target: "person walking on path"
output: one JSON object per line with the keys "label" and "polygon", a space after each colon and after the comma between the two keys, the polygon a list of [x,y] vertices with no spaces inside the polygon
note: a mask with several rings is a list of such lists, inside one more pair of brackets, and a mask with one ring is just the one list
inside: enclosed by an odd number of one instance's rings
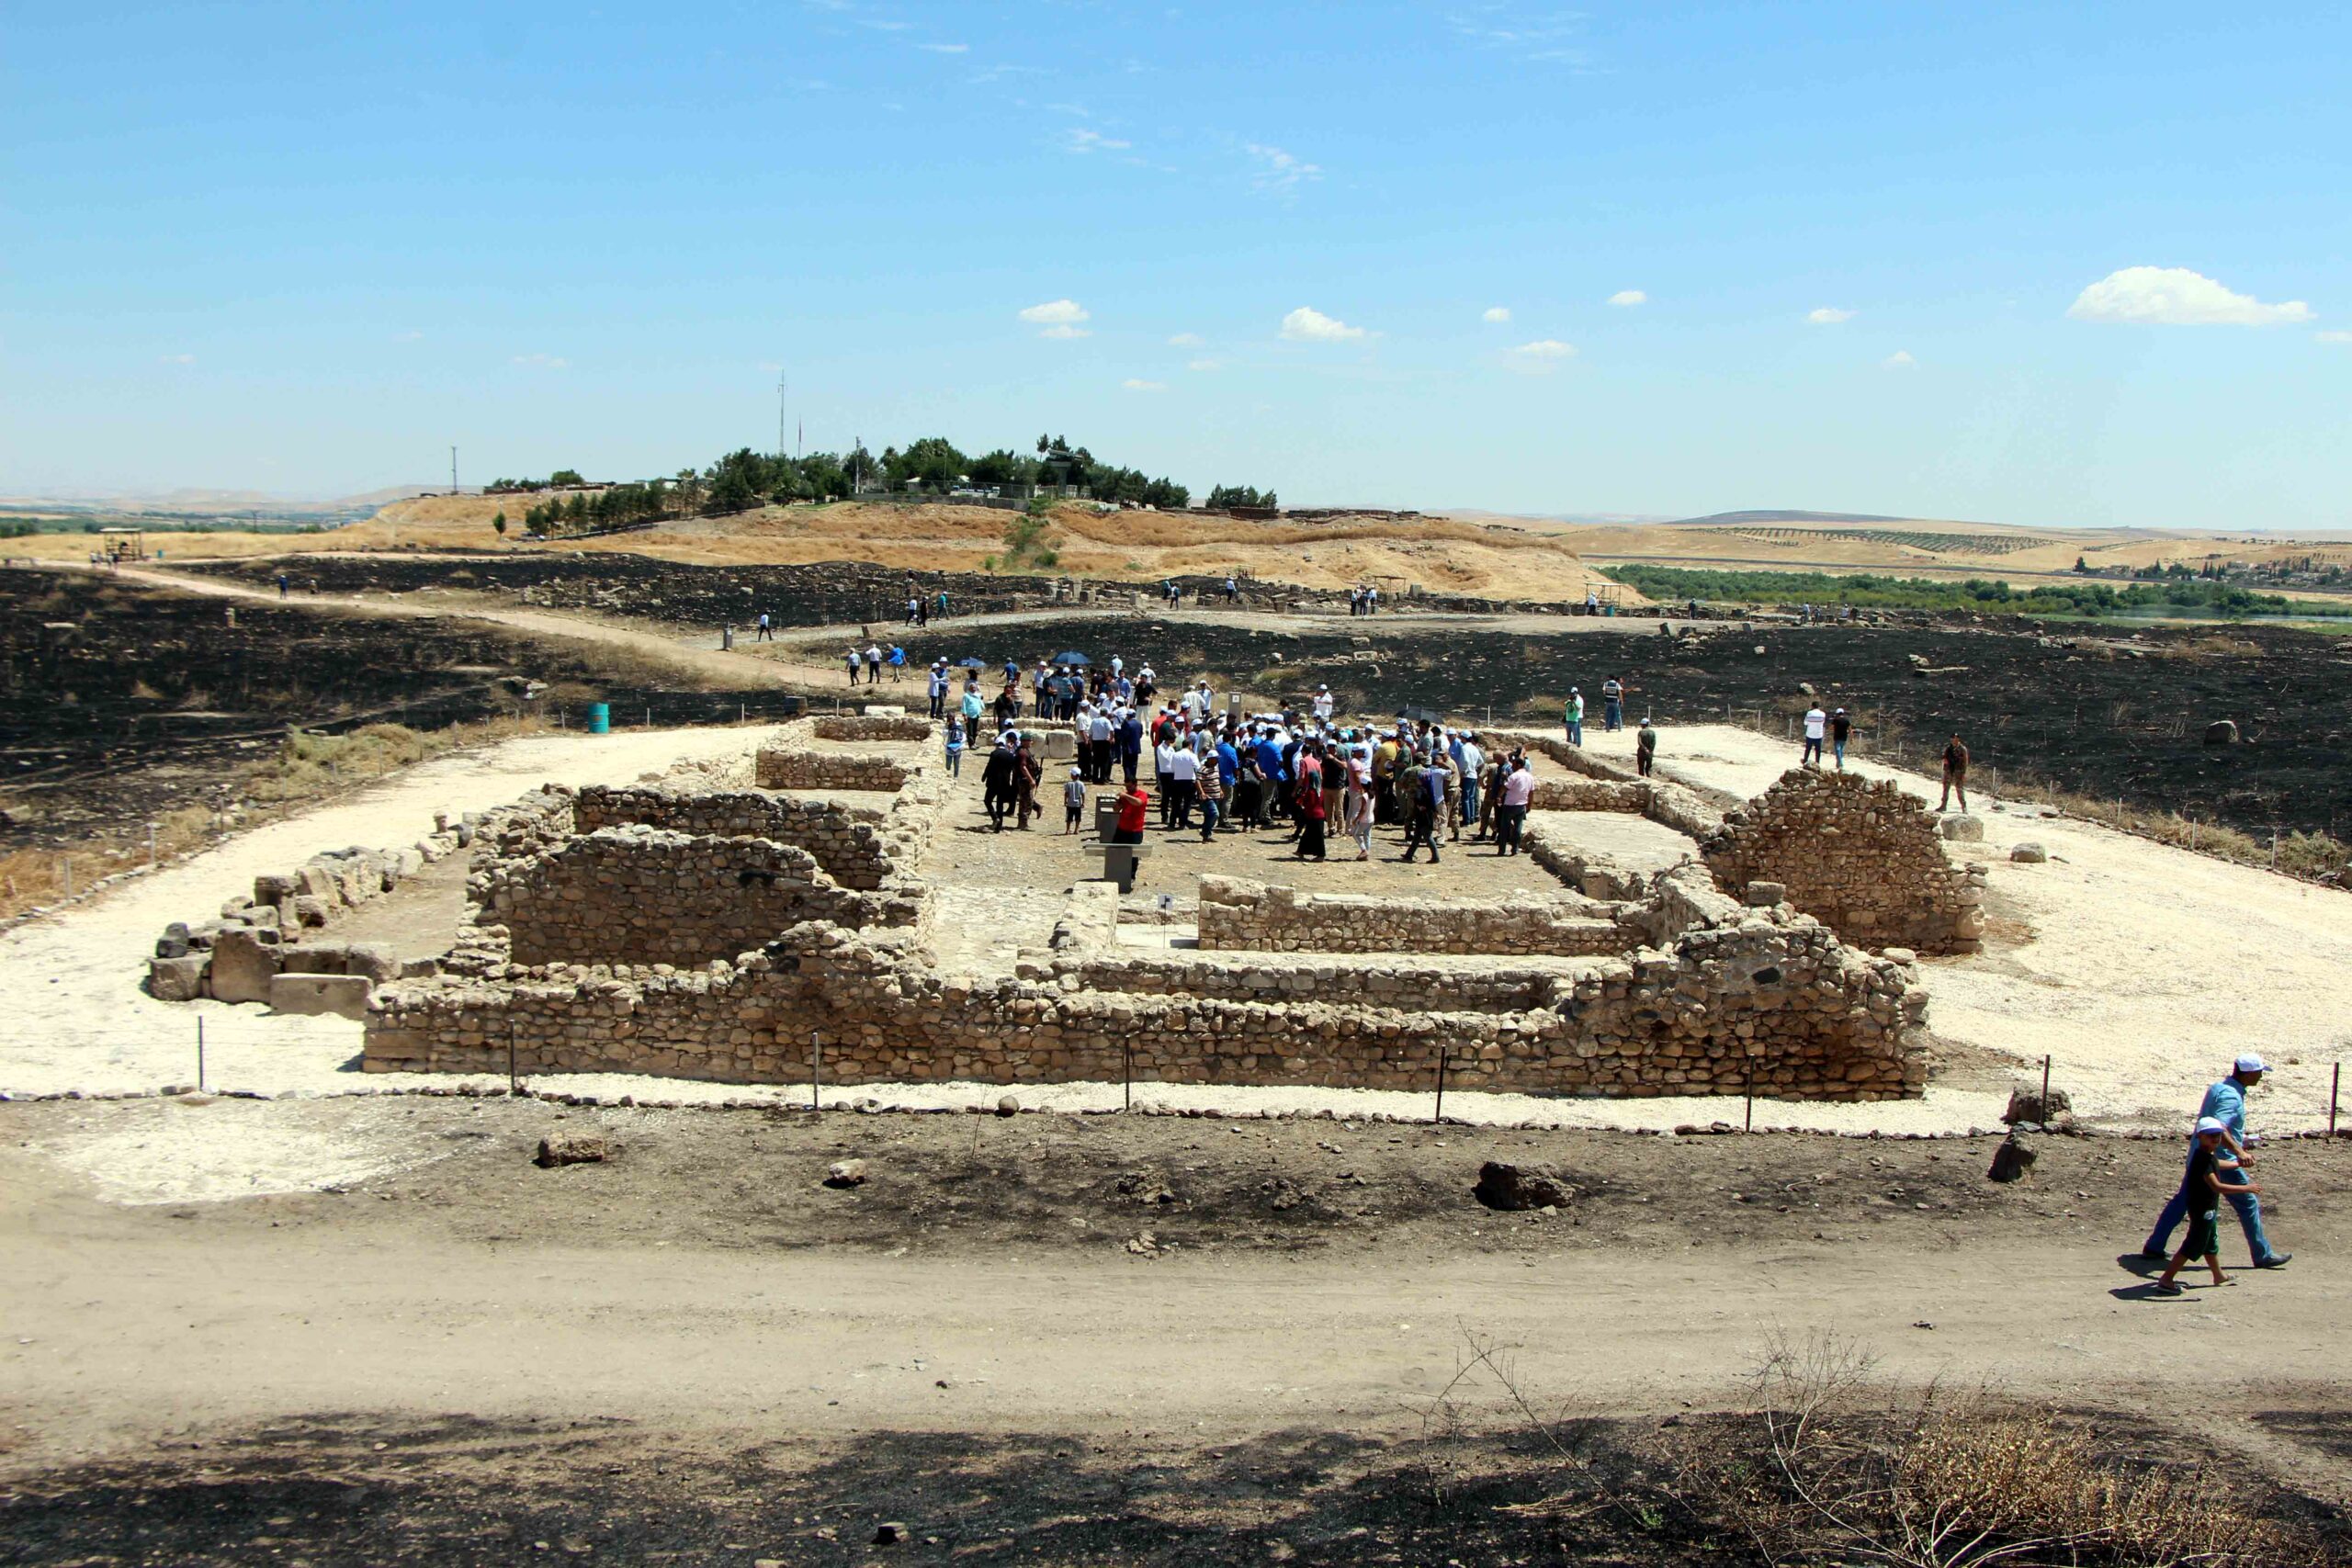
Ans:
{"label": "person walking on path", "polygon": [[[960,764],[966,746],[965,737],[960,718],[951,718],[946,721],[944,744],[946,771],[951,777],[960,777]],[[934,703],[934,717],[937,706]]]}
{"label": "person walking on path", "polygon": [[287,573],[281,572],[277,575],[276,581],[281,600],[288,598],[289,578]]}
{"label": "person walking on path", "polygon": [[855,647],[852,645],[845,651],[844,659],[849,684],[854,687],[857,684],[861,663],[859,655]]}
{"label": "person walking on path", "polygon": [[[2244,1166],[2253,1164],[2245,1121],[2245,1095],[2259,1083],[2267,1066],[2259,1055],[2249,1054],[2238,1057],[2230,1075],[2209,1088],[2199,1109],[2199,1125],[2209,1119],[2220,1124],[2230,1156]],[[2275,1251],[2264,1230],[2258,1199],[2251,1188],[2245,1192],[2228,1193],[2248,1243],[2254,1267],[2266,1269],[2286,1266],[2292,1255]],[[2165,1204],[2142,1249],[2142,1256],[2152,1260],[2165,1258],[2172,1232],[2188,1212],[2191,1182],[2186,1180],[2180,1192]]]}
{"label": "person walking on path", "polygon": [[934,663],[929,672],[926,682],[930,717],[937,719],[944,717],[944,702],[949,687],[949,680],[944,663]]}
{"label": "person walking on path", "polygon": [[1828,716],[1816,702],[1809,706],[1803,717],[1804,746],[1801,757],[1801,765],[1818,766],[1822,759]]}
{"label": "person walking on path", "polygon": [[864,657],[869,685],[878,685],[883,658],[881,651],[877,644],[870,642],[865,651]]}
{"label": "person walking on path", "polygon": [[1139,715],[1131,708],[1122,713],[1115,739],[1123,772],[1123,782],[1126,788],[1133,789],[1136,784],[1143,738],[1143,726]]}
{"label": "person walking on path", "polygon": [[1198,758],[1187,744],[1178,741],[1170,746],[1162,785],[1170,800],[1170,828],[1181,830],[1191,827],[1191,814],[1201,770]]}
{"label": "person walking on path", "polygon": [[1566,703],[1565,713],[1565,725],[1569,744],[1581,748],[1581,735],[1585,705],[1579,688],[1572,686]]}
{"label": "person walking on path", "polygon": [[1476,743],[1477,736],[1473,732],[1463,739],[1457,756],[1461,769],[1461,807],[1455,839],[1459,838],[1458,826],[1466,824],[1473,829],[1474,840],[1482,836],[1481,813],[1485,763],[1484,753]]}
{"label": "person walking on path", "polygon": [[1214,751],[1200,758],[1195,785],[1195,801],[1201,812],[1200,840],[1204,843],[1211,842],[1216,826],[1222,815],[1227,791]]}
{"label": "person walking on path", "polygon": [[967,681],[966,688],[960,702],[959,711],[965,722],[965,728],[967,737],[977,738],[977,725],[985,711],[985,705],[980,695],[977,679]]}
{"label": "person walking on path", "polygon": [[1518,855],[1521,852],[1521,838],[1532,796],[1534,779],[1532,771],[1522,760],[1515,762],[1503,780],[1499,792],[1496,832],[1496,855]]}
{"label": "person walking on path", "polygon": [[1042,818],[1043,810],[1036,793],[1042,775],[1042,765],[1030,740],[1024,738],[1020,740],[1015,759],[1014,784],[1018,811],[1016,826],[1019,830],[1027,830],[1033,815]]}
{"label": "person walking on path", "polygon": [[1943,750],[1941,773],[1943,791],[1939,811],[1949,809],[1951,798],[1957,792],[1962,813],[1965,814],[1968,809],[1965,794],[1965,783],[1970,759],[1968,749],[1955,731],[1951,737]]}
{"label": "person walking on path", "polygon": [[1622,729],[1623,695],[1626,688],[1623,681],[1612,675],[1603,683],[1602,694],[1604,707],[1604,729],[1610,733]]}
{"label": "person walking on path", "polygon": [[2152,1290],[2156,1295],[2177,1296],[2183,1292],[2176,1278],[2191,1257],[2201,1257],[2211,1269],[2214,1286],[2229,1285],[2218,1255],[2218,1199],[2227,1195],[2233,1202],[2255,1202],[2260,1188],[2250,1180],[2234,1180],[2243,1173],[2240,1160],[2232,1157],[2226,1146],[2230,1134],[2220,1119],[2207,1115],[2197,1122],[2184,1184],[2178,1195],[2188,1224],[2184,1241]]}
{"label": "person walking on path", "polygon": [[1636,741],[1636,763],[1639,776],[1646,778],[1652,775],[1657,741],[1657,732],[1650,718],[1645,716],[1637,731]]}
{"label": "person walking on path", "polygon": [[1001,738],[984,766],[982,777],[985,805],[994,831],[1001,833],[1005,816],[1013,805],[1017,791],[1017,761],[1009,739]]}
{"label": "person walking on path", "polygon": [[1069,774],[1063,785],[1063,798],[1065,808],[1064,837],[1080,832],[1086,799],[1086,786],[1079,768],[1074,766],[1069,769]]}
{"label": "person walking on path", "polygon": [[903,680],[907,658],[903,646],[894,644],[889,650],[887,661],[890,669],[892,682],[897,684]]}
{"label": "person walking on path", "polygon": [[755,641],[768,641],[773,640],[770,614],[764,610],[758,615],[755,626]]}
{"label": "person walking on path", "polygon": [[1830,741],[1838,771],[1843,772],[1843,761],[1851,735],[1852,722],[1847,709],[1840,705],[1830,717]]}

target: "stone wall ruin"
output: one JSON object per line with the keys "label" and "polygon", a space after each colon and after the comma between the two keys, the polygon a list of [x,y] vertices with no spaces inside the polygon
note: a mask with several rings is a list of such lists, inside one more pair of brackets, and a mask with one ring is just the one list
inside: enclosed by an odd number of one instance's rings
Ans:
{"label": "stone wall ruin", "polygon": [[1753,882],[1778,884],[1792,906],[1828,925],[1847,940],[1875,949],[1898,946],[1930,954],[1974,953],[1982,945],[1984,871],[1948,861],[1932,812],[1893,780],[1867,781],[1857,774],[1813,768],[1792,769],[1760,797],[1725,815],[1719,829],[1702,842],[1702,853],[1721,886],[1740,897]]}

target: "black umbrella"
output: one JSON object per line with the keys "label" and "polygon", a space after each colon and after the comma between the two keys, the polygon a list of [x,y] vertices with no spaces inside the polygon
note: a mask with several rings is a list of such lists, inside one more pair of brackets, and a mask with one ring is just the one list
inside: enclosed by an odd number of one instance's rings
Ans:
{"label": "black umbrella", "polygon": [[1081,653],[1072,650],[1067,650],[1054,656],[1050,662],[1059,666],[1091,666],[1091,660]]}
{"label": "black umbrella", "polygon": [[1398,709],[1396,716],[1411,722],[1442,723],[1443,716],[1441,711],[1424,707],[1408,707]]}

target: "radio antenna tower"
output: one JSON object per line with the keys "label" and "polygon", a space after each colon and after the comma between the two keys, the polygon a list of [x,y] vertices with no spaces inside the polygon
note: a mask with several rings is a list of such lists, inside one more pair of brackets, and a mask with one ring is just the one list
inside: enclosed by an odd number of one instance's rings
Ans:
{"label": "radio antenna tower", "polygon": [[778,434],[775,453],[779,460],[784,456],[786,448],[785,441],[786,418],[786,413],[787,381],[786,375],[780,370],[778,388],[779,401],[778,415]]}

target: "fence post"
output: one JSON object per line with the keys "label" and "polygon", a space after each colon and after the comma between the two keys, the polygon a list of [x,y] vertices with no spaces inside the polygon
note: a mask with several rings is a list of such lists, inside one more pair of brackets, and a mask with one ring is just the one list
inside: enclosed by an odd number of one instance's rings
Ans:
{"label": "fence post", "polygon": [[2049,1095],[2052,1063],[2051,1055],[2045,1055],[2043,1066],[2041,1084],[2041,1120],[2046,1127],[2050,1119]]}
{"label": "fence post", "polygon": [[2339,1061],[2335,1066],[2332,1077],[2328,1127],[2328,1135],[2332,1138],[2336,1134],[2338,1104],[2340,1094],[2342,1065]]}
{"label": "fence post", "polygon": [[821,1075],[821,1032],[812,1032],[811,1066],[811,1111],[820,1111],[820,1094]]}
{"label": "fence post", "polygon": [[1132,1038],[1123,1039],[1123,1111],[1132,1111]]}
{"label": "fence post", "polygon": [[1449,1053],[1442,1046],[1438,1057],[1435,1109],[1432,1119],[1432,1125],[1442,1124],[1442,1103],[1448,1063]]}
{"label": "fence post", "polygon": [[516,1065],[515,1026],[510,1015],[506,1055],[510,1097],[517,1094],[519,1090]]}
{"label": "fence post", "polygon": [[205,1088],[206,1074],[204,1020],[200,1015],[197,1020],[197,1088],[200,1093]]}

